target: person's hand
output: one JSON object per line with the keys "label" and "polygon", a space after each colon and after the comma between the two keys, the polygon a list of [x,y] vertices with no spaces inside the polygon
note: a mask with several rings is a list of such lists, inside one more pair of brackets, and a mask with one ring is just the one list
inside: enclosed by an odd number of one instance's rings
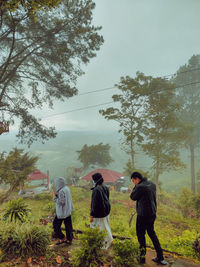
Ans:
{"label": "person's hand", "polygon": [[55,193],[52,194],[54,195],[52,196],[57,197],[57,194]]}
{"label": "person's hand", "polygon": [[94,222],[93,221],[93,216],[90,216],[90,223]]}

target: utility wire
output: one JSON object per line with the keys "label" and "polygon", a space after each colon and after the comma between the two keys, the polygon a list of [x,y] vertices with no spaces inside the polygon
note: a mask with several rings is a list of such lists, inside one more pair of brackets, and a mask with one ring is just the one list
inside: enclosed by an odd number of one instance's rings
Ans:
{"label": "utility wire", "polygon": [[[60,113],[54,114],[47,116],[41,117],[41,119],[43,119],[51,117],[65,114],[70,113],[77,111],[85,110],[88,109],[96,107],[105,105],[113,103],[117,103],[115,101],[111,101],[111,102],[102,103],[95,105],[85,107],[71,110]],[[196,82],[194,82],[186,84],[181,85],[176,87],[173,88],[176,89],[177,89],[192,85],[199,84],[200,84],[200,81]],[[163,91],[168,89],[161,89],[159,90],[157,90],[150,93],[153,94]]]}
{"label": "utility wire", "polygon": [[[98,92],[110,90],[118,87],[116,86],[111,86],[113,87],[101,88],[103,89],[94,90],[83,93],[78,94],[77,96],[85,95]],[[163,76],[158,77],[161,78],[166,78],[172,76],[174,76],[178,74],[182,74],[195,71],[200,70],[200,68],[196,68],[194,69],[188,70],[176,73],[170,74]]]}
{"label": "utility wire", "polygon": [[110,101],[112,102],[108,102],[95,105],[85,107],[81,108],[68,111],[60,113],[54,114],[40,118],[42,119],[46,118],[60,115],[73,112],[75,111],[79,111],[92,108],[99,106],[110,104],[114,102],[115,101]]}

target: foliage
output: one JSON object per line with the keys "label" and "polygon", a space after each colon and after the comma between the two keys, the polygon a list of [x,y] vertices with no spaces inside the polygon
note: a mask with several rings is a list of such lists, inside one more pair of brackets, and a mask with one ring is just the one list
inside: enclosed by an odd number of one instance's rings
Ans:
{"label": "foliage", "polygon": [[173,80],[177,86],[177,90],[176,95],[177,100],[180,104],[180,109],[178,115],[182,122],[180,135],[182,142],[190,151],[191,173],[191,190],[195,193],[195,158],[195,149],[200,143],[199,131],[200,131],[199,113],[200,105],[200,88],[199,84],[200,64],[200,55],[193,55],[189,60],[187,64],[184,65],[179,68],[176,75]]}
{"label": "foliage", "polygon": [[24,200],[20,198],[16,198],[13,200],[9,201],[6,209],[3,215],[3,219],[6,220],[8,220],[10,222],[18,222],[16,221],[24,222],[28,217],[30,210],[28,207],[28,206]]}
{"label": "foliage", "polygon": [[49,5],[60,2],[55,0],[33,1],[20,1],[16,0],[16,8],[11,12],[6,7],[2,7],[0,14],[0,49],[3,56],[0,59],[0,120],[5,118],[13,125],[17,118],[20,123],[17,136],[21,142],[30,145],[34,141],[38,139],[45,140],[56,136],[54,127],[47,128],[41,123],[41,119],[34,116],[30,110],[41,109],[44,105],[48,105],[52,109],[54,100],[59,100],[63,101],[77,94],[76,82],[78,77],[83,74],[81,65],[89,62],[91,58],[95,57],[103,42],[103,38],[98,33],[101,28],[92,26],[92,12],[95,6],[92,0],[63,0],[61,4],[55,9],[47,11],[42,9],[37,12],[37,21],[32,20],[24,7],[25,4],[34,6],[36,10],[43,6],[39,4]]}
{"label": "foliage", "polygon": [[193,201],[192,203],[193,199],[192,191],[187,188],[183,188],[180,193],[179,198],[180,209],[184,216],[189,216],[190,213],[192,209]]}
{"label": "foliage", "polygon": [[197,258],[200,262],[200,237],[196,238],[194,242],[193,241],[192,246],[194,253],[195,258]]}
{"label": "foliage", "polygon": [[93,145],[89,146],[85,144],[82,148],[81,150],[77,151],[78,155],[78,160],[83,164],[83,168],[86,169],[90,167],[92,165],[98,165],[102,167],[104,167],[108,165],[113,161],[111,157],[109,152],[110,148],[110,145],[108,144],[104,144],[100,143],[97,145]]}
{"label": "foliage", "polygon": [[97,266],[102,263],[103,258],[102,249],[104,242],[105,234],[104,232],[99,230],[99,228],[94,228],[92,229],[86,229],[80,238],[80,242],[81,248],[75,251],[73,257],[73,266],[82,267],[93,267]]}
{"label": "foliage", "polygon": [[150,78],[145,76],[141,73],[137,72],[136,78],[134,79],[128,76],[122,77],[120,83],[116,85],[122,94],[112,95],[113,101],[120,104],[120,108],[116,108],[110,107],[105,110],[98,111],[108,120],[114,120],[118,122],[120,128],[119,132],[122,132],[124,137],[123,148],[131,157],[131,164],[134,165],[135,163],[135,147],[136,143],[140,143],[143,139],[142,133],[142,129],[144,126],[143,111],[144,111],[143,107],[144,99],[144,88],[142,85]]}
{"label": "foliage", "polygon": [[146,87],[147,91],[147,100],[144,106],[146,114],[146,119],[147,127],[144,132],[145,136],[145,141],[142,147],[146,154],[152,158],[153,162],[154,176],[154,180],[158,186],[159,180],[159,175],[166,171],[173,170],[171,169],[177,170],[186,166],[181,162],[178,147],[179,149],[179,143],[177,143],[177,139],[179,136],[179,121],[176,113],[178,112],[179,106],[174,99],[175,93],[175,85],[170,82],[166,79],[162,78],[152,78],[149,83]]}
{"label": "foliage", "polygon": [[30,0],[3,0],[5,1],[1,1],[0,6],[1,9],[6,8],[13,12],[22,7],[27,11],[30,17],[34,17],[34,14],[43,8],[51,8],[56,6],[63,0],[36,0],[38,1]]}
{"label": "foliage", "polygon": [[143,170],[138,169],[133,165],[132,164],[130,160],[128,160],[124,169],[124,174],[130,177],[132,173],[136,171],[141,173],[143,176],[144,177],[150,177],[150,174],[147,170],[146,172]]}
{"label": "foliage", "polygon": [[28,152],[24,153],[24,151],[20,149],[15,148],[6,156],[4,153],[1,157],[0,162],[0,184],[4,183],[10,186],[10,187],[5,194],[0,197],[0,202],[2,202],[9,196],[11,192],[17,189],[19,185],[23,185],[28,175],[29,174],[35,169],[35,165],[38,159],[38,157],[32,156],[30,156]]}
{"label": "foliage", "polygon": [[35,225],[28,224],[24,224],[18,225],[20,224],[5,223],[7,224],[1,224],[0,231],[0,248],[3,254],[3,257],[22,257],[37,256],[44,255],[50,242],[49,233],[44,227]]}
{"label": "foliage", "polygon": [[120,241],[116,240],[113,244],[114,254],[115,255],[113,260],[114,264],[114,266],[122,267],[125,266],[129,267],[136,266],[134,267],[139,266],[138,263],[138,259],[140,254],[138,245],[135,245],[132,240],[128,240]]}

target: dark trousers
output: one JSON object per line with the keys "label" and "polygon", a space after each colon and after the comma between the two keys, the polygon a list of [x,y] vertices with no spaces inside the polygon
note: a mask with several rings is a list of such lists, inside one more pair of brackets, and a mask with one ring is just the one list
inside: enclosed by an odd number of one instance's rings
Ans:
{"label": "dark trousers", "polygon": [[68,241],[72,241],[73,237],[73,230],[72,225],[71,216],[69,216],[64,219],[58,219],[57,216],[54,219],[53,223],[53,227],[55,234],[56,238],[63,239],[64,239],[65,236],[64,235],[62,232],[61,227],[63,221],[64,221],[66,234],[66,237]]}
{"label": "dark trousers", "polygon": [[159,260],[163,260],[163,252],[156,234],[154,230],[154,224],[156,217],[157,216],[150,216],[146,217],[142,216],[137,216],[136,226],[136,230],[138,241],[140,245],[141,257],[144,257],[146,254],[146,243],[145,234],[147,230],[147,232],[152,242],[157,253],[157,257]]}

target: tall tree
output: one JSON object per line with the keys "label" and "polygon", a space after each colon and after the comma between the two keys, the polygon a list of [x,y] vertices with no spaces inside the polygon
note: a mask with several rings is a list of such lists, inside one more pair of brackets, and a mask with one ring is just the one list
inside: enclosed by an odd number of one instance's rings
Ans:
{"label": "tall tree", "polygon": [[144,110],[143,106],[146,100],[144,86],[148,81],[150,77],[146,76],[137,71],[136,78],[132,78],[128,76],[122,77],[120,83],[116,85],[121,92],[121,94],[116,94],[112,96],[114,102],[119,104],[119,108],[110,107],[105,110],[98,111],[108,120],[114,120],[118,122],[120,127],[119,132],[122,132],[124,137],[123,144],[123,148],[130,156],[132,166],[135,166],[135,148],[136,144],[140,144],[143,140],[142,129],[145,123],[143,114]]}
{"label": "tall tree", "polygon": [[147,94],[146,102],[144,106],[145,110],[145,118],[147,125],[145,132],[144,144],[142,146],[143,150],[151,157],[153,161],[154,177],[155,183],[159,186],[159,176],[165,171],[175,170],[179,168],[183,168],[184,166],[180,159],[179,152],[179,144],[177,141],[179,137],[180,131],[179,133],[180,126],[177,114],[179,107],[178,103],[176,103],[174,98],[175,92],[175,85],[165,79],[161,78],[152,78],[148,85],[146,90]]}
{"label": "tall tree", "polygon": [[180,104],[181,108],[179,112],[179,117],[182,122],[182,138],[184,141],[184,145],[189,149],[190,153],[191,177],[191,188],[192,192],[195,192],[195,150],[200,143],[200,122],[199,118],[200,104],[200,55],[193,55],[185,65],[180,67],[175,76],[173,80],[177,86],[177,90],[176,94],[177,96],[177,100]]}
{"label": "tall tree", "polygon": [[110,155],[110,145],[108,144],[104,144],[100,143],[97,145],[93,145],[89,146],[86,144],[83,146],[81,150],[77,151],[78,155],[78,160],[83,164],[83,168],[86,169],[87,169],[91,166],[96,166],[94,165],[101,167],[105,167],[107,166],[113,161]]}
{"label": "tall tree", "polygon": [[[53,127],[47,128],[43,126],[38,118],[31,113],[34,108],[41,108],[45,103],[53,108],[53,102],[58,99],[62,101],[77,94],[76,83],[77,77],[83,74],[80,64],[87,64],[91,58],[96,56],[96,52],[103,43],[103,38],[97,32],[102,28],[92,26],[92,12],[95,6],[92,0],[63,0],[61,4],[55,9],[47,12],[42,9],[37,11],[35,21],[30,17],[24,7],[20,5],[13,11],[6,7],[1,7],[0,47],[1,51],[0,66],[0,119],[5,118],[14,124],[18,118],[20,122],[19,131],[17,136],[21,142],[26,142],[30,145],[34,140],[39,139],[44,140],[55,136],[55,130]],[[26,1],[33,4],[39,1]],[[24,0],[19,3],[24,3]]]}
{"label": "tall tree", "polygon": [[29,174],[35,169],[35,165],[38,159],[38,157],[28,155],[30,154],[28,153],[24,153],[24,151],[20,149],[14,148],[6,157],[6,153],[2,153],[0,159],[0,184],[5,183],[3,184],[8,184],[9,188],[0,198],[0,203],[4,201],[20,184],[23,184]]}

